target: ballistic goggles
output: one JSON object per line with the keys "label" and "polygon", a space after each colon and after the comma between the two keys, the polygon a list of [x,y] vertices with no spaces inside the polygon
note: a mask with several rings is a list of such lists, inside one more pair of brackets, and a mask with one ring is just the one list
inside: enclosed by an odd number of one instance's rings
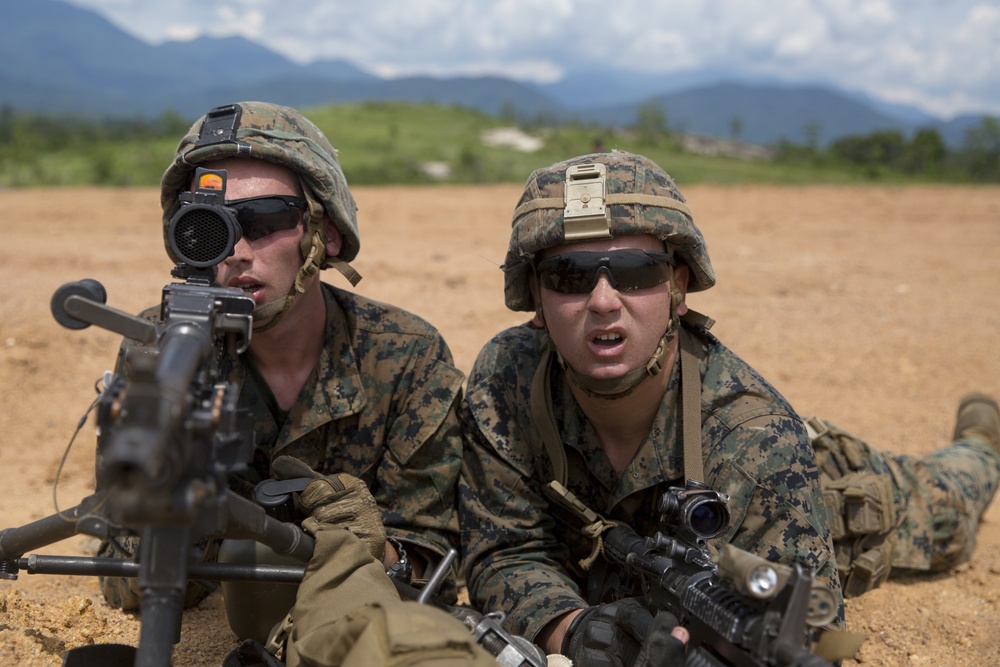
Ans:
{"label": "ballistic goggles", "polygon": [[650,288],[669,282],[674,261],[670,254],[631,249],[606,251],[576,251],[553,256],[536,263],[535,271],[539,284],[544,288],[566,294],[583,294],[591,292],[597,283],[601,272],[606,274],[610,284],[618,291],[625,292]]}
{"label": "ballistic goggles", "polygon": [[254,241],[276,232],[295,228],[302,217],[302,212],[308,209],[308,202],[304,198],[282,195],[263,196],[225,202],[225,206],[232,210],[242,230],[242,237],[249,241]]}

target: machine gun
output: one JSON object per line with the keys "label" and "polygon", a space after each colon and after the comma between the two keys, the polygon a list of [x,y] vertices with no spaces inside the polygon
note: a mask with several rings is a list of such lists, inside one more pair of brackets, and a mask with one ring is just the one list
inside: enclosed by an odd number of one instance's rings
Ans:
{"label": "machine gun", "polygon": [[[231,210],[223,206],[226,172],[197,169],[195,191],[182,195],[182,206],[170,222],[167,239],[180,261],[171,276],[185,280],[163,288],[158,322],[135,317],[105,305],[106,291],[98,282],[90,279],[64,285],[55,292],[51,306],[55,319],[72,330],[97,325],[140,343],[126,359],[131,372],[107,382],[97,406],[98,458],[96,491],[75,507],[23,526],[0,531],[0,578],[15,579],[19,572],[136,578],[141,594],[139,647],[128,651],[101,651],[100,646],[70,650],[63,665],[109,664],[112,654],[145,667],[169,667],[173,645],[179,641],[184,592],[190,578],[212,581],[245,580],[299,582],[305,567],[260,567],[200,562],[197,545],[211,538],[254,539],[305,564],[313,551],[313,540],[297,526],[270,517],[263,508],[229,490],[226,476],[246,466],[253,456],[253,433],[248,413],[236,407],[240,388],[222,377],[222,361],[242,353],[250,342],[254,301],[238,289],[213,286],[214,266],[231,254],[242,232]],[[140,545],[136,560],[30,555],[26,553],[79,533],[104,538],[139,535]]]}
{"label": "machine gun", "polygon": [[[238,407],[239,387],[223,377],[226,359],[233,360],[249,346],[255,303],[240,290],[213,286],[214,267],[231,254],[241,235],[240,226],[224,202],[226,172],[197,168],[195,191],[181,195],[182,205],[168,226],[168,243],[180,261],[171,274],[184,282],[165,286],[156,321],[133,316],[105,305],[107,293],[97,281],[86,279],[59,287],[50,304],[55,320],[72,330],[97,325],[134,341],[124,361],[128,371],[108,380],[97,402],[98,459],[96,491],[77,506],[26,525],[0,531],[0,578],[16,579],[19,573],[135,577],[141,591],[139,647],[105,644],[72,648],[66,655],[63,667],[170,667],[173,644],[180,642],[180,623],[186,587],[191,580],[219,582],[240,581],[299,584],[313,550],[314,540],[297,526],[292,494],[302,491],[311,479],[267,480],[256,487],[253,502],[228,490],[228,474],[244,469],[253,457],[253,432],[248,413]],[[502,629],[502,616],[478,614],[468,609],[445,606],[431,599],[457,555],[453,550],[440,564],[425,587],[419,590],[394,581],[402,598],[441,606],[467,626],[475,641],[495,656],[499,667],[542,667],[546,659],[538,648]],[[139,536],[139,553],[135,559],[24,555],[78,533],[104,539]],[[220,538],[232,543],[255,541],[301,565],[271,565],[202,561],[199,544]]]}
{"label": "machine gun", "polygon": [[812,652],[812,638],[837,615],[834,595],[800,565],[789,566],[772,563],[727,544],[722,549],[717,564],[707,548],[707,539],[722,534],[729,523],[728,498],[693,481],[684,488],[672,487],[660,498],[660,524],[663,531],[644,538],[625,526],[617,526],[604,533],[604,554],[608,562],[625,574],[627,582],[636,583],[650,612],[670,611],[689,632],[686,665],[701,667],[829,667],[830,662]]}

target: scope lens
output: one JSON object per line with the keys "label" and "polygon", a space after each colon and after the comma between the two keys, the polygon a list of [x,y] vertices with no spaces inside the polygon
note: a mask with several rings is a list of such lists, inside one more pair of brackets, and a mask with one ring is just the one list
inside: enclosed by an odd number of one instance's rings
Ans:
{"label": "scope lens", "polygon": [[725,530],[729,520],[729,513],[724,503],[704,498],[693,499],[686,509],[688,524],[696,535],[707,539],[716,536]]}
{"label": "scope lens", "polygon": [[181,261],[195,268],[205,268],[215,266],[231,254],[240,237],[240,229],[233,215],[223,207],[199,204],[190,204],[181,207],[169,223],[169,242],[174,253]]}

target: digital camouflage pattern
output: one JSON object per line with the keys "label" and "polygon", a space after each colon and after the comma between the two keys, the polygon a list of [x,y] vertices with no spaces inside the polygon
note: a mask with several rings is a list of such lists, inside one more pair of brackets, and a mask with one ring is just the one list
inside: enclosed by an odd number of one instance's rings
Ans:
{"label": "digital camouflage pattern", "polygon": [[[730,496],[731,524],[728,531],[708,544],[714,552],[724,541],[776,562],[799,562],[813,569],[839,600],[838,626],[843,624],[843,591],[856,595],[882,582],[893,568],[942,570],[966,560],[974,548],[977,523],[996,490],[1000,467],[1000,429],[993,400],[990,427],[968,417],[973,433],[985,429],[995,441],[991,444],[962,434],[951,446],[921,459],[879,452],[822,420],[803,421],[773,387],[695,321],[682,324],[701,345],[701,444],[707,485]],[[595,581],[608,584],[607,572],[587,573],[583,566],[596,556],[592,539],[581,532],[581,521],[558,504],[550,503],[541,489],[555,474],[547,449],[533,420],[531,391],[534,377],[543,360],[546,332],[527,324],[503,331],[483,348],[472,370],[460,415],[466,445],[459,494],[464,573],[473,604],[487,611],[505,610],[510,631],[532,638],[551,621],[568,612],[603,601],[606,589],[588,588]],[[691,269],[689,292],[710,288],[716,281],[702,237],[676,185],[664,171],[644,157],[617,152],[580,156],[533,172],[514,212],[505,266],[505,302],[511,310],[535,310],[529,287],[535,253],[576,240],[635,234],[654,234]],[[555,423],[568,457],[567,488],[593,511],[649,535],[657,529],[658,500],[667,487],[683,484],[683,450],[679,401],[679,364],[675,362],[654,424],[629,467],[620,476],[613,471],[598,436],[571,393],[563,367],[552,365],[548,382]],[[606,166],[606,189],[566,185],[568,169],[584,169],[594,184],[600,171],[594,164]],[[577,223],[584,193],[605,195],[608,216],[588,215],[584,224]]]}
{"label": "digital camouflage pattern", "polygon": [[[531,638],[554,617],[599,601],[587,597],[587,576],[578,563],[592,554],[592,541],[580,533],[580,520],[546,500],[541,487],[553,478],[552,466],[530,413],[531,382],[542,355],[543,332],[526,324],[503,331],[483,348],[473,368],[460,414],[466,446],[459,495],[464,570],[472,604],[486,612],[505,610],[508,630]],[[835,594],[843,621],[841,590],[827,524],[815,457],[802,420],[770,384],[707,331],[685,323],[706,355],[700,363],[703,455],[708,486],[730,496],[731,524],[727,532],[709,543],[713,550],[726,541],[774,562],[800,563],[815,570]],[[679,405],[679,366],[675,363],[657,416],[645,442],[622,475],[616,475],[603,450],[597,434],[573,398],[565,374],[554,364],[550,382],[556,422],[568,457],[567,488],[605,518],[625,522],[642,535],[657,530],[658,499],[669,486],[683,485],[683,451]]]}
{"label": "digital camouflage pattern", "polygon": [[[604,153],[581,156],[537,170],[529,178],[514,213],[510,241],[504,264],[506,306],[514,311],[533,311],[534,307],[528,286],[534,254],[541,250],[565,243],[565,225],[562,203],[565,199],[566,173],[570,167],[587,164],[601,164],[607,168],[606,189],[608,195],[634,195],[664,198],[671,201],[612,204],[608,207],[611,236],[650,234],[663,240],[669,251],[676,253],[692,270],[688,292],[706,290],[715,284],[716,278],[703,236],[696,226],[685,200],[671,177],[648,158],[622,151]],[[671,202],[680,203],[678,207],[669,206]]]}
{"label": "digital camouflage pattern", "polygon": [[[461,439],[454,407],[461,394],[462,374],[453,364],[451,353],[437,330],[420,318],[403,310],[323,284],[327,313],[325,340],[321,357],[290,412],[283,414],[246,354],[225,371],[230,381],[242,384],[238,405],[251,411],[255,436],[255,456],[250,470],[231,477],[231,487],[246,496],[255,484],[270,476],[270,461],[281,453],[295,457],[322,474],[346,472],[364,480],[381,508],[386,534],[414,547],[433,564],[458,544],[455,486],[461,459]],[[101,585],[110,604],[132,608],[136,602],[132,580],[106,579]],[[124,342],[117,372],[129,372],[123,356],[134,345]],[[441,592],[454,596],[456,589],[453,576]]]}
{"label": "digital camouflage pattern", "polygon": [[[827,504],[842,582],[846,596],[858,595],[883,582],[892,574],[909,570],[945,571],[967,561],[974,551],[979,520],[995,494],[1000,478],[1000,453],[988,443],[974,437],[960,437],[948,446],[921,458],[876,450],[859,438],[824,420],[813,418],[807,420],[811,427],[823,484],[827,491]],[[871,533],[851,529],[851,518],[865,512],[873,519],[868,522],[874,530],[881,519],[883,526]],[[852,507],[834,494],[831,502],[831,489],[852,489],[855,498],[865,497],[864,508],[856,501]]]}
{"label": "digital camouflage pattern", "polygon": [[[311,204],[317,202],[330,217],[344,239],[338,259],[348,262],[355,258],[360,248],[355,199],[350,192],[335,150],[321,130],[293,108],[262,102],[240,102],[239,106],[242,111],[233,140],[199,145],[200,130],[208,114],[197,120],[179,144],[173,161],[161,178],[161,200],[164,240],[168,255],[176,262],[168,241],[168,223],[180,206],[178,195],[189,188],[195,167],[205,162],[230,157],[258,159],[286,166],[298,174]],[[321,223],[322,211],[311,210],[303,243],[308,244],[314,233],[319,233],[324,244],[327,240]],[[302,255],[307,257],[310,249],[306,246]]]}

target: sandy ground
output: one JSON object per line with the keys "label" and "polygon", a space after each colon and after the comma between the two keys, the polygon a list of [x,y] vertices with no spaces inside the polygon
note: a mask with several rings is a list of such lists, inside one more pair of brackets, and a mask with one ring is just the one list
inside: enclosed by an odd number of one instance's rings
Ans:
{"label": "sandy ground", "polygon": [[[714,332],[773,381],[802,413],[823,415],[880,447],[920,455],[948,442],[958,398],[973,388],[1000,395],[1000,187],[724,187],[692,186],[684,189],[708,240],[720,281],[712,291],[689,298],[693,307],[719,320]],[[64,283],[90,277],[105,284],[109,304],[129,313],[158,302],[171,268],[162,251],[156,191],[139,190],[29,190],[0,192],[0,374],[0,464],[7,491],[0,495],[0,528],[18,526],[53,513],[53,485],[60,460],[76,424],[94,396],[94,382],[113,364],[119,336],[96,328],[73,332],[58,325],[48,311],[52,293]],[[520,190],[517,186],[357,189],[364,246],[356,267],[364,276],[358,291],[415,311],[442,329],[462,370],[469,369],[479,348],[493,333],[523,318],[503,308],[501,271],[511,209]],[[994,503],[984,517],[976,557],[953,574],[900,580],[848,603],[849,628],[869,636],[856,662],[866,665],[1000,665],[1000,504]],[[93,578],[22,574],[16,581],[0,582],[0,657],[5,665],[59,665],[64,650],[96,641],[137,642],[139,624],[134,617],[106,608]],[[181,640],[173,652],[176,665],[217,665],[236,641],[225,621],[219,594],[186,615]],[[93,421],[85,425],[59,479],[57,503],[63,509],[92,492]],[[38,551],[71,555],[92,553],[94,540],[81,535]],[[326,280],[347,286],[332,270]]]}

